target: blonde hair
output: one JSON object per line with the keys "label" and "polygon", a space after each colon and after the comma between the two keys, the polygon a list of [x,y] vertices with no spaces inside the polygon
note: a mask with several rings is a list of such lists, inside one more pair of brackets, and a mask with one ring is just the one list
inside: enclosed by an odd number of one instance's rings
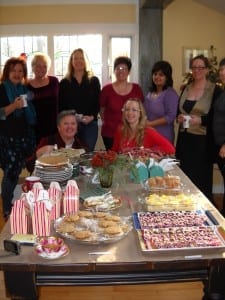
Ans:
{"label": "blonde hair", "polygon": [[38,60],[41,60],[45,62],[47,66],[47,70],[49,70],[51,65],[51,61],[50,57],[46,54],[40,52],[36,52],[32,60],[31,59],[31,64],[32,68],[33,70],[33,68],[37,63]]}
{"label": "blonde hair", "polygon": [[72,63],[73,57],[77,52],[79,52],[83,55],[84,59],[84,65],[85,63],[84,72],[84,77],[87,78],[91,78],[93,75],[93,73],[90,67],[90,64],[87,56],[83,49],[79,48],[77,48],[71,53],[68,64],[68,68],[67,73],[65,77],[66,78],[71,81],[71,80],[74,75],[74,68]]}
{"label": "blonde hair", "polygon": [[143,144],[144,134],[146,126],[147,116],[143,105],[140,99],[136,98],[129,98],[124,104],[122,110],[122,124],[121,131],[122,141],[127,139],[128,137],[129,139],[130,133],[131,131],[130,126],[126,119],[125,114],[125,110],[127,103],[132,101],[138,104],[140,112],[140,114],[139,121],[137,126],[135,135],[135,139],[137,146],[142,146]]}

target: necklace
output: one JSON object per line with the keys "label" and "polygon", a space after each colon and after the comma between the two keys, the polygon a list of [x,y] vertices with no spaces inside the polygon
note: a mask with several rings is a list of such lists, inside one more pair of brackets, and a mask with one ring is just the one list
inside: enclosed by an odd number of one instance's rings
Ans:
{"label": "necklace", "polygon": [[152,92],[151,95],[153,99],[155,99],[162,93],[160,92]]}

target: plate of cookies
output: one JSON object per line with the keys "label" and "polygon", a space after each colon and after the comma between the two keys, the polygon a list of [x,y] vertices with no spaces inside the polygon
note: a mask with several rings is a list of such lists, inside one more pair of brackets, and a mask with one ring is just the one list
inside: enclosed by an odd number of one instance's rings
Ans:
{"label": "plate of cookies", "polygon": [[132,221],[131,217],[124,217],[114,214],[108,212],[81,210],[76,213],[65,215],[55,220],[54,227],[57,233],[66,238],[82,243],[91,244],[108,243],[117,241],[125,237],[132,229]]}

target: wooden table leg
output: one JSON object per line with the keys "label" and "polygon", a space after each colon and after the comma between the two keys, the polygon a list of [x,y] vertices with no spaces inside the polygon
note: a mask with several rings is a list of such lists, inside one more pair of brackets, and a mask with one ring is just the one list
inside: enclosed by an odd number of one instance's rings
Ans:
{"label": "wooden table leg", "polygon": [[38,298],[38,291],[35,280],[35,273],[31,272],[29,272],[5,271],[4,274],[6,293],[8,297],[11,297],[11,299],[35,300],[39,299]]}

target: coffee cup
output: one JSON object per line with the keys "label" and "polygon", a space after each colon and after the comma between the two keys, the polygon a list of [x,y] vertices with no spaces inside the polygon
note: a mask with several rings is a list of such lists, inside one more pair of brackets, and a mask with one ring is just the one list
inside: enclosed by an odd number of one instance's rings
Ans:
{"label": "coffee cup", "polygon": [[183,128],[185,129],[189,128],[189,124],[191,117],[192,116],[186,115],[182,118],[184,118],[183,123]]}
{"label": "coffee cup", "polygon": [[34,184],[38,182],[40,182],[40,177],[34,176],[30,176],[25,178],[25,182],[22,184],[22,188],[23,192],[27,192],[31,190],[32,190]]}
{"label": "coffee cup", "polygon": [[27,107],[27,95],[25,94],[21,95],[20,96],[20,97],[23,101],[23,107]]}

